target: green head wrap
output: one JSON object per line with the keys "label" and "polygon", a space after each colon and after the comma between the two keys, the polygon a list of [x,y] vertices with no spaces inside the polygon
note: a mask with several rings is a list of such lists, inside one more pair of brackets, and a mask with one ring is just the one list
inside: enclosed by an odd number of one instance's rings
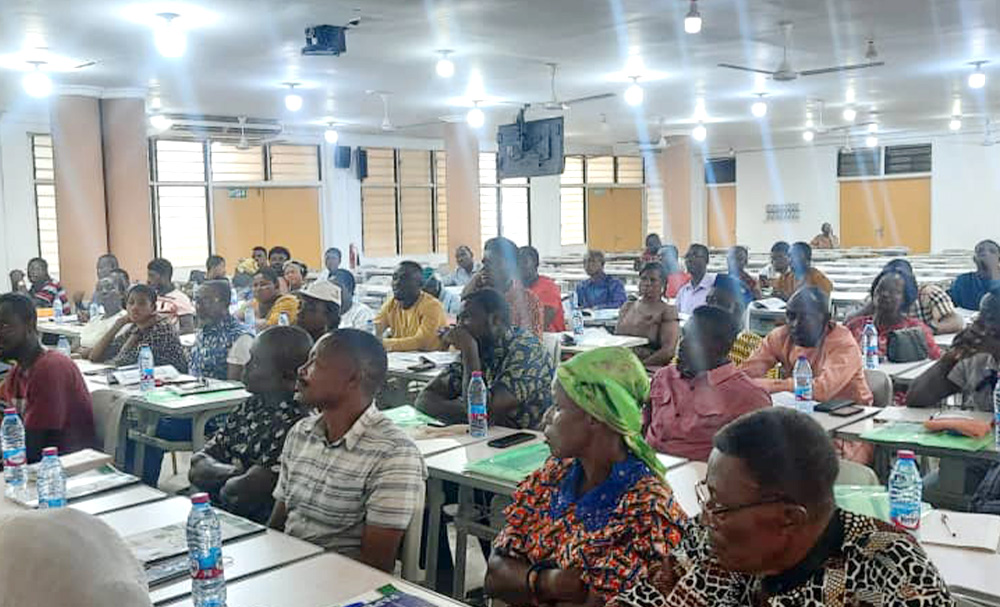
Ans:
{"label": "green head wrap", "polygon": [[645,369],[640,361],[630,350],[620,347],[604,347],[578,354],[558,367],[555,378],[575,404],[622,436],[626,446],[656,474],[662,478],[666,469],[658,459],[656,453],[642,437],[641,405],[650,394],[650,383]]}

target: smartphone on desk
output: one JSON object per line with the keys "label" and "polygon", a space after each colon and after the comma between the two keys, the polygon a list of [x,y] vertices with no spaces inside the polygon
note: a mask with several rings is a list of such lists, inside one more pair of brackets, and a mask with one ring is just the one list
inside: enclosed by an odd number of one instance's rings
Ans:
{"label": "smartphone on desk", "polygon": [[492,448],[502,449],[526,442],[536,438],[536,435],[526,432],[515,432],[515,433],[488,441],[486,445]]}
{"label": "smartphone on desk", "polygon": [[836,411],[854,405],[854,401],[847,399],[832,399],[834,400],[825,401],[816,405],[814,410],[818,412],[828,413],[832,414]]}
{"label": "smartphone on desk", "polygon": [[841,417],[849,417],[860,413],[864,410],[862,407],[851,404],[851,405],[846,406],[838,408],[829,412],[829,414],[834,416]]}

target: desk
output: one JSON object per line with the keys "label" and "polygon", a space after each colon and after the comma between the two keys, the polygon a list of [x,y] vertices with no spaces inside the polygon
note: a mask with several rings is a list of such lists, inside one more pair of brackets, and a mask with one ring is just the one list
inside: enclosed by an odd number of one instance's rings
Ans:
{"label": "desk", "polygon": [[[877,415],[882,409],[878,407],[861,407],[862,410],[854,415],[846,417],[835,416],[828,413],[815,411],[809,416],[820,425],[827,433],[831,434],[839,429],[857,422]],[[796,408],[796,403],[794,394],[790,392],[778,392],[771,395],[772,405],[790,408]]]}
{"label": "desk", "polygon": [[696,485],[704,479],[707,473],[707,463],[698,461],[691,461],[679,466],[668,470],[665,476],[667,482],[671,487],[675,497],[689,517],[693,517],[701,512],[696,495]]}
{"label": "desk", "polygon": [[942,577],[954,593],[982,601],[987,605],[1000,605],[1000,586],[997,581],[997,577],[1000,572],[1000,554],[954,547],[925,544],[923,546],[928,556],[938,569]]}
{"label": "desk", "polygon": [[[419,597],[442,607],[465,607],[462,603],[457,602],[335,553],[325,553],[288,566],[227,585],[227,604],[231,607],[327,607],[344,604],[351,600],[386,584],[391,584],[402,591]],[[171,604],[180,607],[192,607],[192,601],[187,600]]]}
{"label": "desk", "polygon": [[[453,362],[460,361],[460,352],[426,352],[412,351],[410,352],[391,352],[387,354],[388,365],[387,376],[409,381],[416,381],[428,383],[434,379]],[[421,362],[421,357],[425,357],[435,362],[436,366],[432,369],[421,371],[415,371],[408,368]]]}
{"label": "desk", "polygon": [[[561,345],[561,353],[577,354],[598,348],[605,347],[615,347],[634,348],[648,344],[648,339],[641,337],[622,335],[610,335],[612,334],[588,336],[586,332],[581,341],[575,345]],[[565,332],[560,335],[568,335],[572,336],[572,332]]]}
{"label": "desk", "polygon": [[71,316],[66,318],[63,323],[57,323],[50,319],[38,319],[37,328],[40,333],[67,337],[74,349],[79,346],[81,336],[84,324],[80,323],[75,320],[75,316]]}
{"label": "desk", "polygon": [[167,494],[157,489],[141,484],[133,485],[110,491],[101,493],[91,497],[70,503],[68,507],[93,515],[100,515],[148,503],[165,499]]}
{"label": "desk", "polygon": [[[841,320],[852,308],[859,307],[868,299],[868,293],[864,291],[857,291],[837,290],[832,293],[830,299],[833,310],[834,317]],[[840,315],[838,311],[845,313]]]}
{"label": "desk", "polygon": [[882,362],[879,365],[879,370],[888,374],[893,381],[893,385],[909,385],[919,373],[915,375],[911,372],[917,369],[923,369],[932,365],[936,361],[928,360],[902,363]]}
{"label": "desk", "polygon": [[955,338],[958,333],[949,333],[945,334],[938,334],[934,336],[934,340],[937,345],[941,348],[945,350],[950,349]]}

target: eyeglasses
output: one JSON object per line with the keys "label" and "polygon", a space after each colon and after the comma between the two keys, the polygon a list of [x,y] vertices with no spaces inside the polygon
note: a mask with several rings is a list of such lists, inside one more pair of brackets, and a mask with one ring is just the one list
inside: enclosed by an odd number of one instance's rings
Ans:
{"label": "eyeglasses", "polygon": [[697,500],[702,513],[718,518],[743,510],[764,505],[779,503],[793,503],[784,497],[776,497],[750,503],[728,506],[718,504],[712,497],[706,481],[702,480],[694,486]]}

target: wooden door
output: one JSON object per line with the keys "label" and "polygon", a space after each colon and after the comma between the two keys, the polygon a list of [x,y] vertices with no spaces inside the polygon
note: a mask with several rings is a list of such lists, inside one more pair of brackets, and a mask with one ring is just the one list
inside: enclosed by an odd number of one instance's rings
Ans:
{"label": "wooden door", "polygon": [[929,176],[918,178],[863,180],[840,182],[841,221],[841,242],[844,247],[860,246],[875,247],[905,246],[913,253],[924,253],[930,251],[930,222],[931,186]]}
{"label": "wooden door", "polygon": [[718,186],[706,186],[708,216],[709,247],[729,247],[736,244],[736,185],[720,185]]}
{"label": "wooden door", "polygon": [[287,247],[294,258],[305,262],[311,270],[321,269],[323,255],[321,238],[318,188],[268,188],[263,190],[263,229],[265,246],[270,247],[280,245]]}
{"label": "wooden door", "polygon": [[882,230],[884,211],[883,195],[881,191],[881,180],[840,181],[840,239],[842,248],[859,247],[882,247]]}
{"label": "wooden door", "polygon": [[251,257],[253,246],[267,246],[264,232],[263,191],[259,188],[215,188],[213,192],[213,213],[214,253],[226,257],[228,270],[232,272],[240,258]]}
{"label": "wooden door", "polygon": [[621,252],[641,249],[643,245],[642,202],[643,191],[638,188],[594,188],[589,191],[587,209],[587,239],[589,248],[609,252]]}

